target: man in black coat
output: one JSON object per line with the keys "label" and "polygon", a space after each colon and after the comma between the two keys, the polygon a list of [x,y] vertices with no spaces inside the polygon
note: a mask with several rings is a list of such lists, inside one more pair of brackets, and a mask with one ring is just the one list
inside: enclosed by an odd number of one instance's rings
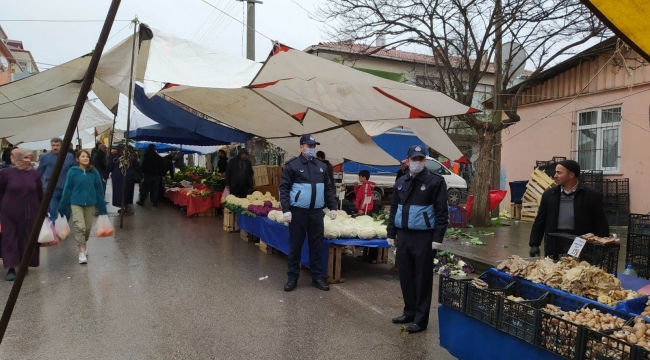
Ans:
{"label": "man in black coat", "polygon": [[240,198],[244,198],[254,189],[254,175],[251,162],[248,159],[248,153],[247,149],[240,149],[238,156],[232,158],[228,163],[226,175],[226,189],[228,189],[230,193]]}
{"label": "man in black coat", "polygon": [[[540,256],[540,244],[547,233],[566,233],[578,236],[589,233],[602,237],[609,237],[609,226],[602,205],[601,194],[594,189],[586,186],[579,181],[580,167],[576,161],[570,160],[564,160],[557,165],[554,177],[555,182],[558,186],[545,191],[542,196],[541,202],[531,231],[529,243],[531,257]],[[553,245],[545,241],[545,256],[552,256],[557,252]]]}
{"label": "man in black coat", "polygon": [[219,150],[218,154],[219,158],[216,169],[216,172],[222,174],[227,172],[228,163],[228,159],[225,151],[223,150]]}

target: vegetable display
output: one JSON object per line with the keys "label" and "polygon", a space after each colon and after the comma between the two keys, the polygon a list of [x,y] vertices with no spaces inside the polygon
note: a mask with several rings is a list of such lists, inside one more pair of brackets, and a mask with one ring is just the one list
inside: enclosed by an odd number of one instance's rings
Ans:
{"label": "vegetable display", "polygon": [[514,276],[524,277],[528,280],[539,283],[578,295],[596,300],[607,305],[614,306],[621,301],[640,297],[641,295],[635,291],[622,289],[619,279],[599,268],[593,266],[586,262],[578,262],[575,258],[567,256],[556,262],[549,258],[540,259],[533,263],[514,255],[498,265],[497,269],[508,273]]}
{"label": "vegetable display", "polygon": [[465,276],[470,274],[474,272],[474,268],[470,265],[464,262],[461,258],[454,254],[450,252],[444,251],[438,251],[434,260],[434,271],[444,276],[449,276],[453,275],[460,276]]}
{"label": "vegetable display", "polygon": [[224,206],[233,212],[240,211],[245,212],[245,215],[250,216],[268,216],[271,212],[275,211],[277,212],[280,207],[279,202],[267,191],[265,195],[258,191],[256,191],[252,194],[247,196],[247,198],[239,198],[231,194],[226,197],[224,201]]}

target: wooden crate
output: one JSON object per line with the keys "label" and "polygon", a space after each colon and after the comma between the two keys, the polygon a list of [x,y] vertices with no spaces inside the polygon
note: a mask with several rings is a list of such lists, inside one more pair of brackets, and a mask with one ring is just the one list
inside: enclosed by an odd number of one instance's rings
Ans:
{"label": "wooden crate", "polygon": [[338,245],[330,244],[329,250],[328,269],[327,279],[328,283],[341,283],[346,280],[341,276],[341,264],[343,253],[344,246]]}
{"label": "wooden crate", "polygon": [[254,178],[255,187],[256,186],[268,186],[269,184],[269,178],[267,175],[263,175],[257,176],[257,174]]}
{"label": "wooden crate", "polygon": [[280,183],[280,179],[282,171],[282,167],[278,166],[268,166],[268,170],[269,182],[270,185],[279,185]]}
{"label": "wooden crate", "polygon": [[215,209],[213,208],[210,209],[193,215],[193,216],[200,217],[215,217]]}
{"label": "wooden crate", "polygon": [[259,241],[259,238],[258,238],[247,232],[243,230],[240,230],[240,239],[246,242],[252,242],[254,243]]}
{"label": "wooden crate", "polygon": [[522,204],[511,204],[510,211],[511,219],[517,220],[521,220]]}
{"label": "wooden crate", "polygon": [[237,214],[231,211],[226,208],[224,208],[224,215],[223,230],[227,232],[239,232],[239,228],[237,224]]}
{"label": "wooden crate", "polygon": [[259,249],[264,253],[268,255],[275,253],[277,250],[270,246],[261,239],[259,241]]}
{"label": "wooden crate", "polygon": [[531,174],[531,178],[526,187],[526,190],[522,199],[521,212],[521,221],[534,221],[541,201],[542,195],[544,192],[555,185],[553,179],[548,176],[544,171],[537,169]]}
{"label": "wooden crate", "polygon": [[388,262],[388,258],[389,248],[373,248],[363,247],[363,258],[373,264],[384,264]]}

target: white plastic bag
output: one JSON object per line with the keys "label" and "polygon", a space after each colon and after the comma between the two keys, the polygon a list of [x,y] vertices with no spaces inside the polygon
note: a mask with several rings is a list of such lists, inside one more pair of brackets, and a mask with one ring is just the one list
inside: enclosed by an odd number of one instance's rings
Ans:
{"label": "white plastic bag", "polygon": [[60,239],[64,239],[67,238],[70,232],[70,228],[69,225],[68,220],[65,216],[61,216],[59,213],[57,220],[55,222],[55,228],[58,235]]}
{"label": "white plastic bag", "polygon": [[52,230],[51,223],[50,219],[46,217],[42,225],[38,240],[38,243],[43,244],[52,243],[55,239],[54,234]]}
{"label": "white plastic bag", "polygon": [[96,236],[99,237],[109,237],[114,235],[114,228],[108,216],[109,215],[100,215],[99,217],[98,215]]}

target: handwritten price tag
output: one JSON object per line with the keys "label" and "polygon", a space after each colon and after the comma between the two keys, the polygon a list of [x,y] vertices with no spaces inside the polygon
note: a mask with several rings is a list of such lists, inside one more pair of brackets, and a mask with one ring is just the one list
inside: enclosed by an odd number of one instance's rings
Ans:
{"label": "handwritten price tag", "polygon": [[345,196],[345,192],[344,191],[340,191],[342,192],[339,192],[339,200],[344,200]]}
{"label": "handwritten price tag", "polygon": [[582,239],[583,238],[576,237],[570,248],[568,252],[568,254],[574,257],[579,257],[580,254],[586,243],[586,240]]}

